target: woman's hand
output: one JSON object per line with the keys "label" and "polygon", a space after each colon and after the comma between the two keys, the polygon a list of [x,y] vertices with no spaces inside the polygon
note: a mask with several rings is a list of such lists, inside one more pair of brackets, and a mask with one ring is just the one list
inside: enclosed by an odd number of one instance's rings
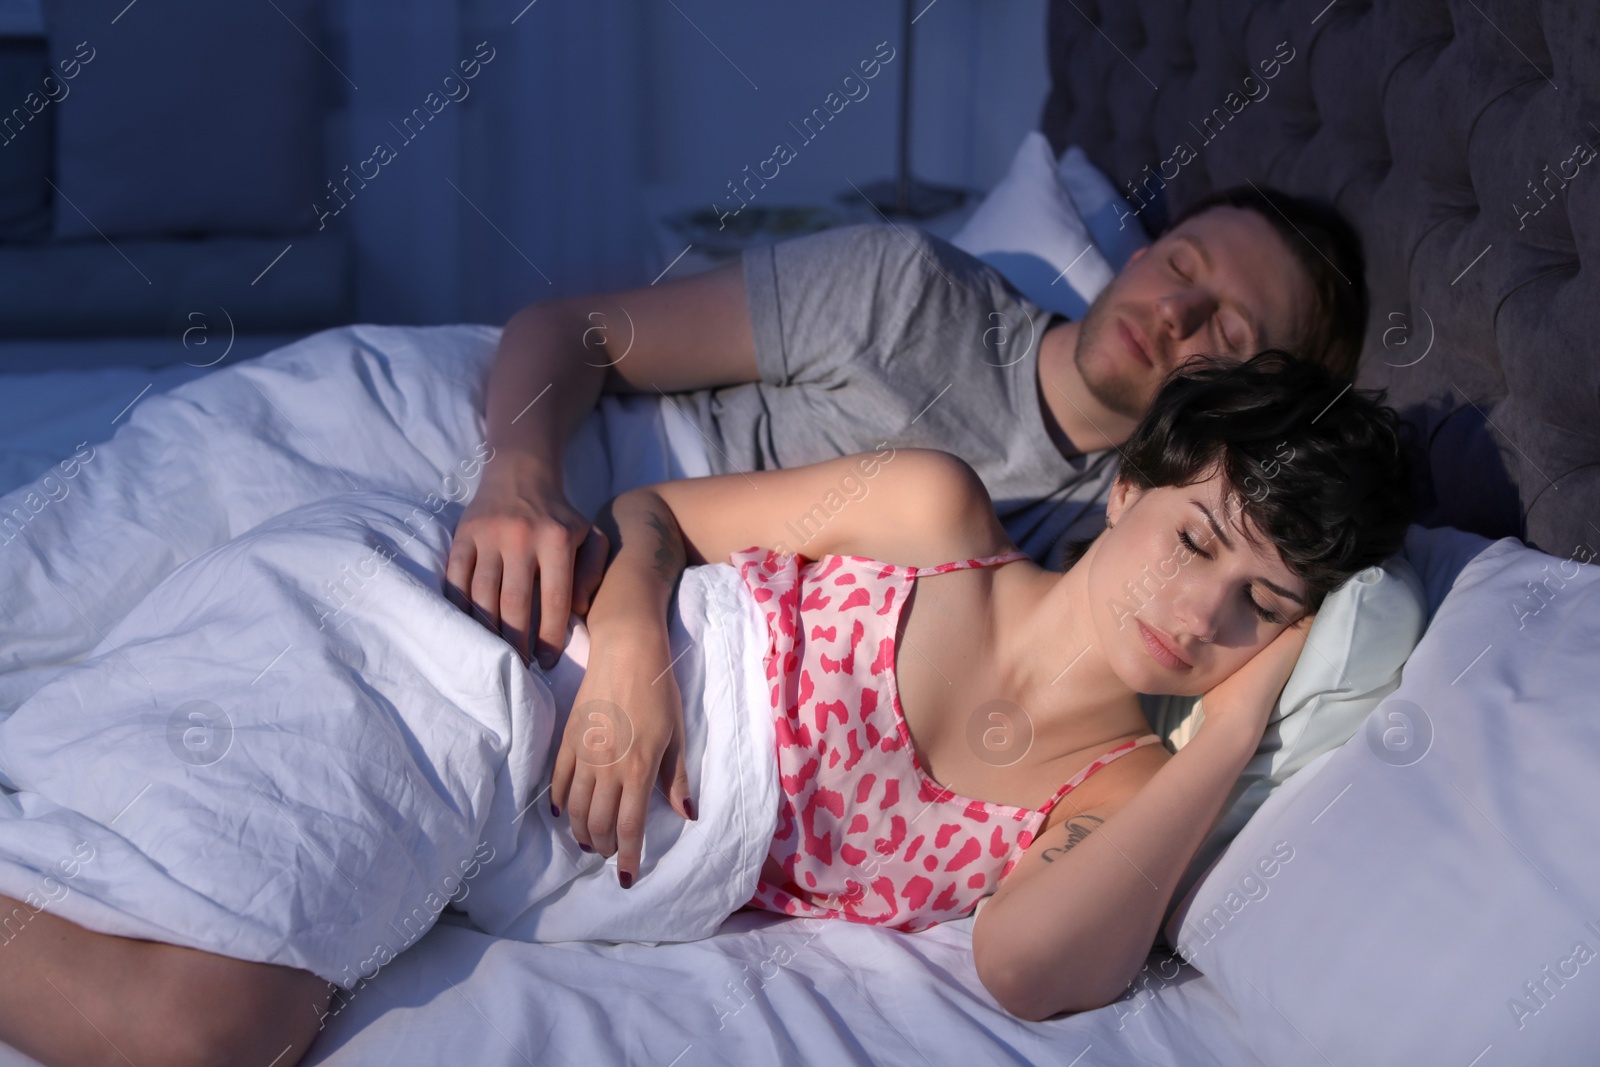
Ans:
{"label": "woman's hand", "polygon": [[1215,723],[1226,723],[1228,728],[1240,730],[1259,743],[1269,719],[1303,649],[1315,616],[1307,614],[1281,632],[1238,670],[1202,696],[1203,711],[1202,730]]}
{"label": "woman's hand", "polygon": [[598,637],[591,629],[589,661],[564,731],[552,774],[551,797],[555,812],[567,811],[574,836],[580,845],[607,856],[616,853],[619,882],[627,889],[638,874],[650,795],[659,780],[671,806],[686,819],[694,819],[685,764],[683,715],[680,693],[672,670],[665,628],[648,625],[618,627]]}
{"label": "woman's hand", "polygon": [[[542,667],[552,667],[564,647],[569,614],[586,615],[605,567],[609,546],[608,538],[566,500],[559,478],[550,477],[541,463],[502,450],[496,462],[486,466],[477,492],[464,511],[456,528],[446,571],[446,591],[451,600],[507,639],[526,663],[537,652]],[[539,644],[530,648],[530,635],[537,625]],[[541,593],[539,605],[535,605],[533,593],[536,581]]]}

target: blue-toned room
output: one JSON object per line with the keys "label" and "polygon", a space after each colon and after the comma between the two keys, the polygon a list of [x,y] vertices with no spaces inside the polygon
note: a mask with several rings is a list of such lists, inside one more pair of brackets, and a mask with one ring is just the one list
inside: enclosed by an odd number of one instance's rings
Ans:
{"label": "blue-toned room", "polygon": [[1600,798],[1600,365],[1594,344],[1600,246],[1600,10],[1527,0],[821,0],[795,5],[705,0],[0,0],[0,1067],[1055,1064],[1071,1067],[1583,1067],[1599,1060]]}

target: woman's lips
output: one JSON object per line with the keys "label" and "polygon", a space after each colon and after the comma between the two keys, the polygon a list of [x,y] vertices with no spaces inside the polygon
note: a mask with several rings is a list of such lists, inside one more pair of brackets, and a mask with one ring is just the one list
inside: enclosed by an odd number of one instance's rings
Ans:
{"label": "woman's lips", "polygon": [[1142,638],[1149,654],[1158,662],[1172,670],[1192,670],[1192,665],[1182,659],[1146,626],[1142,621],[1136,620]]}

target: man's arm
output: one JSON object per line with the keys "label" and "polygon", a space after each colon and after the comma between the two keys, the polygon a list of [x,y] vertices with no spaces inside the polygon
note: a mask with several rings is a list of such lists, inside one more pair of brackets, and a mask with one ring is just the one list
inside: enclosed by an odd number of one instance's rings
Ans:
{"label": "man's arm", "polygon": [[505,327],[490,370],[485,403],[489,462],[478,490],[458,523],[447,569],[447,592],[492,629],[502,633],[522,655],[551,665],[562,650],[569,611],[587,612],[608,552],[604,535],[567,501],[563,486],[563,445],[605,391],[670,392],[749,382],[759,379],[740,260],[701,274],[633,289],[536,303],[517,312]]}
{"label": "man's arm", "polygon": [[559,482],[563,444],[605,392],[678,392],[759,380],[741,261],[735,261],[700,274],[628,290],[587,295],[531,304],[515,314],[505,327],[491,368],[487,391],[488,443],[496,450],[526,457]]}

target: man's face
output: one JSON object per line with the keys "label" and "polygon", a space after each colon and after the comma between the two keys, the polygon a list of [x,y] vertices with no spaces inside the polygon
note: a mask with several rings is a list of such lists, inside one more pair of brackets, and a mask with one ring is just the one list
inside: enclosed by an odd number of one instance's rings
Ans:
{"label": "man's face", "polygon": [[1292,350],[1304,339],[1314,303],[1311,279],[1274,227],[1254,210],[1219,205],[1190,218],[1135,254],[1094,301],[1080,325],[1073,358],[1090,393],[1105,407],[1135,420],[1143,416],[1165,376],[1192,356],[1203,354],[1245,359],[1270,346]]}

